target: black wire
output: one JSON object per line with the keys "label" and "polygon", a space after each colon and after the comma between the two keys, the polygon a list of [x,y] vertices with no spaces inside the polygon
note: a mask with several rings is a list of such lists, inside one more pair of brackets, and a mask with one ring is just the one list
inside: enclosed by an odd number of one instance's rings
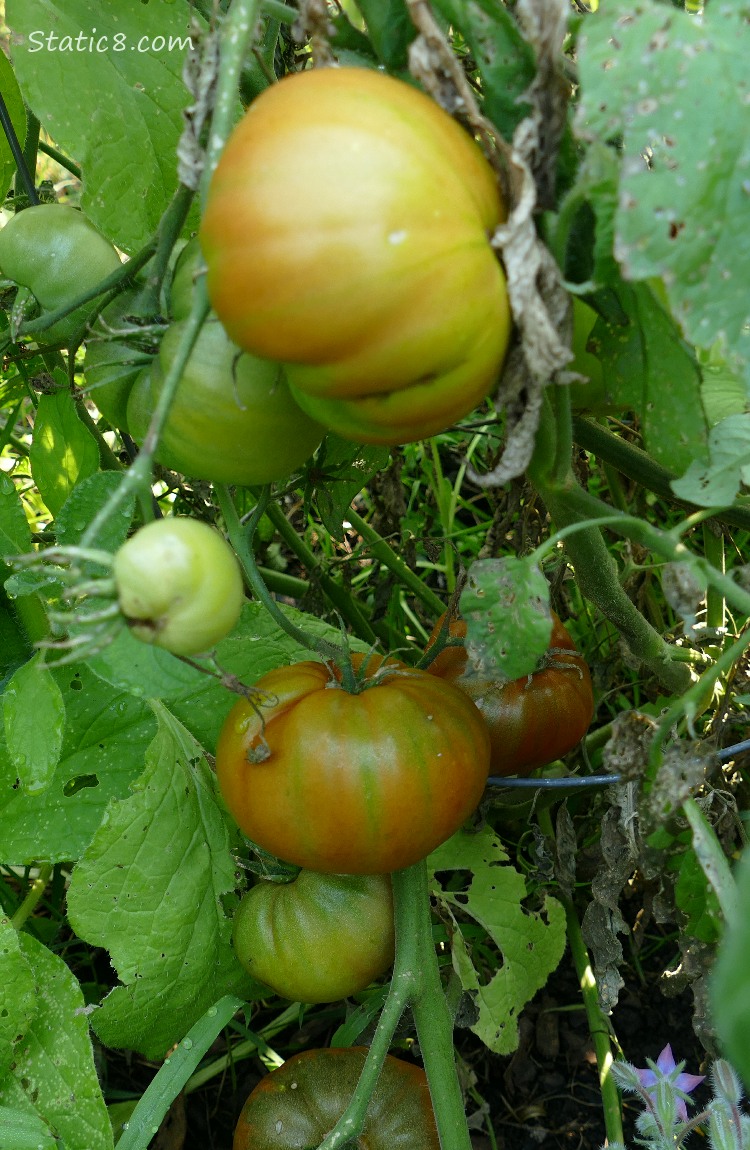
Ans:
{"label": "black wire", "polygon": [[[558,777],[552,778],[527,778],[490,776],[487,781],[487,787],[502,789],[506,788],[546,790],[575,788],[580,789],[602,787],[619,783],[622,775],[612,773],[604,775]],[[715,753],[721,762],[729,761],[738,754],[750,750],[750,738]]]}
{"label": "black wire", "polygon": [[22,149],[3,98],[0,92],[0,122],[7,138],[24,188],[32,205],[39,205],[39,200],[34,182],[29,172]]}
{"label": "black wire", "polygon": [[490,776],[487,781],[487,786],[498,788],[508,788],[550,790],[554,789],[573,788],[601,787],[619,783],[621,779],[620,774],[606,774],[608,775],[574,776],[551,778],[527,778]]}

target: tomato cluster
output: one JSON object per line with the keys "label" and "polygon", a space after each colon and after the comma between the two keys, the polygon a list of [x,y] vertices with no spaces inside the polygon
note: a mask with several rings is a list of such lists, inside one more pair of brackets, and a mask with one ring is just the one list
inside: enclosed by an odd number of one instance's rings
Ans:
{"label": "tomato cluster", "polygon": [[[569,634],[557,615],[552,611],[553,625],[549,648],[539,668],[533,675],[507,682],[499,682],[472,671],[463,645],[445,647],[430,664],[429,671],[445,681],[453,683],[472,699],[487,724],[491,742],[491,771],[498,775],[528,775],[536,768],[560,758],[578,744],[586,732],[593,716],[593,693],[590,672],[584,659],[579,655]],[[452,619],[448,625],[451,638],[464,638],[467,624],[461,619]],[[445,615],[437,622],[428,642],[428,649],[434,644],[445,625]]]}
{"label": "tomato cluster", "polygon": [[505,215],[493,171],[472,139],[436,103],[410,85],[370,69],[341,67],[300,72],[270,87],[253,102],[227,144],[214,175],[200,232],[212,304],[232,339],[248,352],[283,362],[297,402],[317,421],[358,442],[401,443],[435,434],[476,407],[496,383],[508,343],[510,318],[504,274],[488,240]]}

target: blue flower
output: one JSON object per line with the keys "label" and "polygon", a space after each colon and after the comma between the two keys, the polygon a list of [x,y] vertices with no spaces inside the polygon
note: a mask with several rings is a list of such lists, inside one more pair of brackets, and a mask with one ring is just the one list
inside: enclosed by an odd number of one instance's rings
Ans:
{"label": "blue flower", "polygon": [[[694,1089],[704,1081],[705,1076],[688,1074],[682,1072],[684,1061],[676,1065],[671,1048],[671,1044],[667,1044],[659,1055],[655,1064],[648,1059],[650,1069],[634,1069],[642,1086],[648,1090],[656,1086],[661,1079],[668,1078],[676,1090],[686,1095],[691,1093]],[[676,1100],[676,1115],[684,1123],[688,1118],[685,1100],[678,1096]]]}

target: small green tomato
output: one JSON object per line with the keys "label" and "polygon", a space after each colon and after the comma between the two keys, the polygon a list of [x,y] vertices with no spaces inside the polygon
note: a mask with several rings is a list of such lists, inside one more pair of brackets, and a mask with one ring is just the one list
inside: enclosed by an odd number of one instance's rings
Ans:
{"label": "small green tomato", "polygon": [[120,607],[134,635],[141,641],[159,646],[176,655],[195,655],[209,650],[232,630],[238,620],[244,598],[242,576],[235,554],[217,530],[202,522],[186,517],[174,517],[154,521],[142,528],[121,547],[114,557],[114,575]]}

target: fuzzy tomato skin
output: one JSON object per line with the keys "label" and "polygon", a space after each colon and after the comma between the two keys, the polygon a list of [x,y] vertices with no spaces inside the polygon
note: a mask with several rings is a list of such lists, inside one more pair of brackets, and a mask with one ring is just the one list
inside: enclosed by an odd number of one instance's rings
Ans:
{"label": "fuzzy tomato skin", "polygon": [[[300,409],[291,395],[281,365],[243,353],[229,340],[219,321],[209,320],[202,328],[186,366],[166,422],[156,455],[158,462],[193,478],[234,485],[261,485],[286,478],[310,456],[322,440],[324,429]],[[157,359],[139,375],[131,391],[127,407],[127,422],[136,441],[143,440],[165,378],[179,347],[185,322],[171,323],[163,338]]]}
{"label": "fuzzy tomato skin", "polygon": [[[245,1102],[234,1136],[233,1150],[308,1150],[319,1145],[341,1116],[352,1097],[366,1057],[366,1049],[354,1047],[311,1050],[296,1055],[261,1080]],[[426,1078],[423,1069],[388,1055],[369,1105],[362,1134],[351,1142],[352,1150],[441,1150]]]}
{"label": "fuzzy tomato skin", "polygon": [[[490,773],[503,776],[528,775],[536,768],[554,761],[572,750],[585,735],[594,713],[593,689],[589,669],[558,616],[552,611],[553,627],[549,647],[563,649],[563,654],[547,653],[548,664],[531,675],[502,684],[471,672],[465,648],[449,647],[442,650],[429,667],[430,672],[457,686],[471,698],[484,717],[490,734],[492,750]],[[462,639],[466,634],[466,623],[462,618],[450,621],[449,634]],[[440,632],[445,615],[435,625],[427,645],[428,650]]]}
{"label": "fuzzy tomato skin", "polygon": [[294,386],[317,400],[354,399],[414,389],[423,399],[428,413],[431,384],[451,375],[454,403],[449,422],[473,409],[497,379],[509,338],[510,318],[504,274],[487,238],[505,217],[493,172],[476,144],[434,101],[404,82],[365,68],[333,68],[299,72],[266,89],[252,104],[230,138],[213,178],[199,237],[208,267],[208,292],[213,306],[235,342],[253,353],[304,367],[295,373]]}
{"label": "fuzzy tomato skin", "polygon": [[[29,289],[37,300],[43,312],[51,312],[80,296],[122,265],[114,247],[81,212],[71,206],[55,204],[41,204],[27,208],[13,216],[0,231],[0,270],[4,276]],[[78,343],[83,335],[88,318],[94,307],[94,303],[87,303],[40,334],[40,342],[66,346]]]}
{"label": "fuzzy tomato skin", "polygon": [[459,689],[431,675],[393,662],[390,672],[359,694],[349,694],[323,663],[307,661],[270,671],[255,684],[274,701],[262,708],[265,727],[247,699],[240,699],[230,712],[220,734],[216,754],[216,773],[225,802],[242,831],[263,849],[307,869],[328,874],[382,874],[412,865],[449,837],[469,817],[481,798],[489,768],[489,734],[477,709]]}
{"label": "fuzzy tomato skin", "polygon": [[120,607],[134,635],[140,640],[163,648],[177,655],[195,655],[207,651],[228,634],[238,621],[244,598],[242,577],[236,556],[219,532],[203,522],[185,517],[173,517],[153,521],[137,531],[115,554],[113,569]]}
{"label": "fuzzy tomato skin", "polygon": [[252,977],[264,983],[285,999],[307,1003],[333,1002],[363,990],[392,964],[394,956],[393,906],[390,878],[383,875],[323,875],[303,869],[291,883],[278,883],[261,880],[244,895],[233,918],[233,942],[238,959]]}

